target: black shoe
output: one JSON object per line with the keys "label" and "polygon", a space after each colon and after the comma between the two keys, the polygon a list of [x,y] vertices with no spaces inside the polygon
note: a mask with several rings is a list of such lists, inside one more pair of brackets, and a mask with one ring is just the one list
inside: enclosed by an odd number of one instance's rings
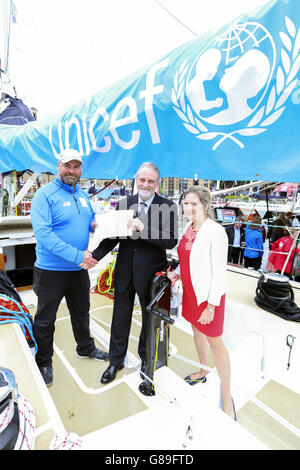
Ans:
{"label": "black shoe", "polygon": [[145,360],[144,359],[141,363],[140,376],[143,380],[145,378],[144,374],[146,371],[146,366],[147,364]]}
{"label": "black shoe", "polygon": [[116,375],[118,370],[120,370],[124,368],[124,364],[122,362],[122,364],[118,366],[110,365],[109,366],[104,372],[101,378],[101,383],[105,384],[109,383],[113,380],[115,379]]}
{"label": "black shoe", "polygon": [[100,361],[106,361],[110,358],[109,357],[108,353],[96,347],[95,348],[93,352],[88,354],[89,355],[82,355],[77,352],[77,355],[79,358],[86,359],[88,358],[93,359]]}
{"label": "black shoe", "polygon": [[50,387],[52,385],[53,381],[53,368],[50,366],[46,366],[44,367],[40,367],[39,369],[45,383],[47,387]]}

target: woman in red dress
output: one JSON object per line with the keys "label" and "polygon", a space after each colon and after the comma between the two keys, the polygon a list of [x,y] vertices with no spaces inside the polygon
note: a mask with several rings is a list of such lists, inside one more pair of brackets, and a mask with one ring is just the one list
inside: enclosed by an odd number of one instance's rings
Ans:
{"label": "woman in red dress", "polygon": [[[194,335],[194,340],[200,363],[204,366],[208,366],[208,358],[209,346],[212,350],[221,384],[223,411],[236,420],[235,411],[230,389],[230,379],[231,375],[229,355],[222,338],[224,318],[226,283],[226,273],[228,242],[228,238],[223,227],[212,219],[210,212],[211,195],[207,188],[199,186],[192,186],[185,192],[183,205],[184,213],[189,222],[185,228],[184,234],[178,246],[178,253],[180,264],[180,277],[183,285],[182,316],[191,323]],[[189,375],[184,379],[191,385],[206,381],[207,370],[202,368],[197,372]],[[179,275],[173,270],[168,274],[172,281],[178,280]]]}

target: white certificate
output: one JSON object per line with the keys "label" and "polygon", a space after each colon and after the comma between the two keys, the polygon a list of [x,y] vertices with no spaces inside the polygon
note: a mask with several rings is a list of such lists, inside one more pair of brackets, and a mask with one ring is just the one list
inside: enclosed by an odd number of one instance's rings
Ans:
{"label": "white certificate", "polygon": [[129,221],[133,219],[134,210],[114,210],[106,213],[100,213],[95,216],[97,224],[94,234],[91,241],[92,245],[89,249],[95,249],[98,245],[102,239],[107,238],[125,236],[132,236],[132,227],[128,228]]}

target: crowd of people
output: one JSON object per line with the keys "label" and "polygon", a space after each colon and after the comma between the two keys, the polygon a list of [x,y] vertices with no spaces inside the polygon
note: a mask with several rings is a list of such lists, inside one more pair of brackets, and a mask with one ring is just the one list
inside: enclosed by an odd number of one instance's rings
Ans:
{"label": "crowd of people", "polygon": [[262,262],[264,251],[264,243],[267,238],[267,231],[268,229],[270,244],[269,254],[265,268],[268,271],[281,273],[292,279],[292,270],[294,257],[298,253],[299,249],[293,246],[298,236],[298,230],[299,222],[292,212],[280,213],[277,219],[266,229],[261,218],[257,213],[252,216],[251,221],[244,221],[243,217],[236,217],[234,224],[229,225],[225,228],[228,238],[229,245],[227,262],[258,270],[262,267]]}
{"label": "crowd of people", "polygon": [[[235,408],[230,389],[231,372],[229,355],[222,338],[226,298],[226,273],[227,261],[258,269],[262,260],[264,236],[260,217],[256,214],[245,227],[242,218],[236,218],[235,223],[225,229],[222,225],[215,221],[211,211],[211,195],[207,188],[197,185],[190,187],[183,196],[183,210],[188,222],[179,241],[178,232],[177,205],[157,193],[160,177],[159,169],[152,162],[145,162],[138,168],[136,176],[137,194],[125,197],[118,202],[115,210],[133,210],[134,217],[131,221],[132,236],[104,238],[93,252],[88,251],[89,235],[96,227],[95,214],[88,196],[79,185],[82,169],[81,155],[76,150],[68,149],[61,153],[58,162],[56,179],[39,189],[33,199],[31,209],[32,224],[37,242],[33,285],[38,301],[33,330],[38,347],[36,361],[47,387],[53,384],[53,339],[57,311],[61,301],[65,297],[70,316],[78,358],[108,361],[108,366],[100,379],[103,384],[110,383],[124,366],[124,361],[127,351],[135,296],[138,295],[142,313],[142,323],[138,347],[142,373],[146,370],[147,358],[146,352],[149,293],[151,281],[154,275],[167,267],[166,251],[177,246],[179,267],[168,273],[171,282],[181,279],[183,288],[182,315],[192,326],[195,347],[202,365],[199,371],[190,373],[183,379],[190,385],[206,382],[208,374],[208,354],[210,348],[213,353],[217,371],[220,378],[223,411],[236,420]],[[90,282],[88,269],[92,268],[118,244],[119,245],[114,274],[114,304],[109,348],[108,352],[99,349],[90,334],[89,297]],[[277,250],[287,250],[291,245],[290,235],[286,231],[287,221],[280,220],[280,225],[275,224],[272,241]],[[281,269],[279,257],[273,260],[274,269]]]}

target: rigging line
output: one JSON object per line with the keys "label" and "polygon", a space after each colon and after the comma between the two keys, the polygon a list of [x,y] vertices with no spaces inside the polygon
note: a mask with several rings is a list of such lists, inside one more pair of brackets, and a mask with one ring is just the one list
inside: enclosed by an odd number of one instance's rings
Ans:
{"label": "rigging line", "polygon": [[[280,185],[282,183],[274,183],[269,186],[265,187],[267,188],[262,188],[252,193],[253,194],[257,194],[270,188],[274,186]],[[229,203],[242,201],[244,199],[249,197],[249,194],[233,200],[229,202]],[[217,198],[221,196],[223,195],[220,195],[216,194],[211,198]],[[255,205],[257,202],[259,201],[255,201]],[[232,188],[228,188],[226,189],[230,189]],[[225,204],[228,204],[228,202],[227,203]]]}
{"label": "rigging line", "polygon": [[191,29],[178,18],[171,12],[158,0],[153,0],[162,8],[172,17],[179,23],[192,33],[194,35],[197,37],[199,36],[198,34]]}

